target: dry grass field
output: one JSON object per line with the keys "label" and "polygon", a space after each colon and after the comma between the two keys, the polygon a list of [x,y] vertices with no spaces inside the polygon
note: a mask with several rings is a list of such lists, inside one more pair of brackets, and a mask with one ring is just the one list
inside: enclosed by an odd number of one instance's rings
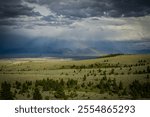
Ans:
{"label": "dry grass field", "polygon": [[52,100],[59,99],[91,100],[112,99],[150,99],[150,55],[120,55],[116,56],[110,56],[101,58],[85,60],[58,59],[52,58],[31,58],[9,59],[0,59],[0,87],[1,92],[0,97],[2,99],[30,99],[43,99],[48,100],[48,99]]}

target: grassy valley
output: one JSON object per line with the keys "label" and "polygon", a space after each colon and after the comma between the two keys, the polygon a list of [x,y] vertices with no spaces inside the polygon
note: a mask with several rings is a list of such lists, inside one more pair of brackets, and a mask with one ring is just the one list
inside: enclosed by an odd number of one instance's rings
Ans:
{"label": "grassy valley", "polygon": [[150,55],[126,55],[106,56],[101,58],[86,60],[67,60],[59,59],[39,58],[5,59],[0,59],[0,88],[1,92],[0,95],[0,99],[40,99],[50,100],[61,99],[87,100],[112,99],[150,99]]}

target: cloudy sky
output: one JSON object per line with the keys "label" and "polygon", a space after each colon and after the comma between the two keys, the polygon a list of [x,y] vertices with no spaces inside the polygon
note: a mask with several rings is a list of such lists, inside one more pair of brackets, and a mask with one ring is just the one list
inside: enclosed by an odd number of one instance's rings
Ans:
{"label": "cloudy sky", "polygon": [[37,54],[62,55],[97,55],[115,53],[150,53],[150,0],[0,0],[0,56],[6,55],[19,54]]}

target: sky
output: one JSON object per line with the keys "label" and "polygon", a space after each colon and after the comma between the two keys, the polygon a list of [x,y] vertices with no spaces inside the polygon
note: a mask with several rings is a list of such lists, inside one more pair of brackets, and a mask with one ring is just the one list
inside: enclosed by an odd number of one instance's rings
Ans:
{"label": "sky", "polygon": [[150,53],[150,0],[0,0],[0,56],[10,55],[9,56],[22,54],[24,55],[28,55],[32,54],[37,55],[62,56],[68,56],[77,55],[82,56],[84,55],[91,56],[116,53],[138,54],[145,53]]}

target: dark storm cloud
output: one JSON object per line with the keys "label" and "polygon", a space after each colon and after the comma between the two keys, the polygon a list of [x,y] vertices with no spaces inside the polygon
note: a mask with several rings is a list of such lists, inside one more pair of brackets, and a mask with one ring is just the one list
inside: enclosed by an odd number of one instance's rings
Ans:
{"label": "dark storm cloud", "polygon": [[14,17],[12,18],[17,17],[20,15],[25,15],[30,16],[37,15],[33,13],[31,8],[26,7],[21,5],[17,5],[11,6],[3,5],[5,6],[1,6],[0,9],[1,10],[0,15],[1,18],[11,18]]}
{"label": "dark storm cloud", "polygon": [[148,0],[112,0],[113,3],[114,1],[114,6],[117,11],[121,14],[121,13],[128,17],[133,16],[142,16],[150,14],[150,1]]}
{"label": "dark storm cloud", "polygon": [[[57,25],[62,24],[70,24],[72,19],[73,20],[79,19],[81,18],[94,17],[108,16],[113,17],[119,17],[123,16],[128,17],[132,17],[144,16],[150,14],[150,1],[146,0],[0,0],[0,16],[1,22],[0,20],[0,25],[4,25],[13,24],[12,21],[6,19],[13,18],[17,18],[22,15],[27,16],[36,17],[42,15],[38,12],[34,12],[34,6],[33,8],[28,6],[29,5],[22,4],[23,2],[27,2],[31,4],[34,3],[39,5],[43,5],[47,6],[50,10],[56,14],[56,16],[44,16],[40,19],[50,22],[55,22],[53,23]],[[58,17],[57,16],[58,16],[62,15],[67,18],[69,18],[70,19],[65,19],[66,21],[67,22],[63,21],[62,22],[58,21]],[[18,21],[14,21],[14,23],[16,22]]]}
{"label": "dark storm cloud", "polygon": [[64,15],[68,17],[83,17],[100,16],[109,16],[114,17],[127,16],[125,17],[136,16],[134,17],[142,16],[150,14],[150,1],[148,0],[26,0],[31,3],[36,3],[42,5],[47,5],[48,7],[59,15],[61,14]]}
{"label": "dark storm cloud", "polygon": [[1,19],[8,18],[13,18],[17,17],[21,15],[32,16],[41,15],[37,12],[35,12],[34,13],[33,8],[30,8],[26,6],[22,5],[22,4],[21,0],[0,0],[0,17]]}
{"label": "dark storm cloud", "polygon": [[[74,18],[78,17],[81,18],[89,17],[94,16],[100,16],[104,15],[104,11],[109,10],[111,10],[112,5],[113,4],[108,1],[106,3],[105,0],[98,1],[96,0],[54,0],[56,1],[52,0],[37,0],[36,3],[42,5],[46,5],[54,12],[58,15],[63,15],[67,17]],[[27,0],[28,2],[35,3],[35,1],[33,0]]]}
{"label": "dark storm cloud", "polygon": [[15,29],[15,27],[18,28],[22,25],[19,26],[18,23],[21,22],[23,23],[24,22],[20,20],[19,17],[22,16],[29,17],[40,16],[40,13],[38,12],[36,12],[32,9],[35,9],[22,4],[22,0],[0,0],[0,31],[4,33],[8,32],[8,34],[11,28],[9,27],[13,26]]}

